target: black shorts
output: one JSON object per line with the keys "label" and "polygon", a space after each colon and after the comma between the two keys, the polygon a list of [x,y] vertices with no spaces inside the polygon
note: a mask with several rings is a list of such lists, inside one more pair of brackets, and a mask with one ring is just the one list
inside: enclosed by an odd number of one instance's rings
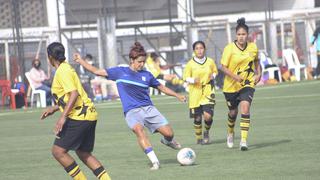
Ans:
{"label": "black shorts", "polygon": [[247,102],[251,103],[254,95],[255,89],[250,87],[245,87],[238,92],[232,93],[224,93],[228,108],[230,109],[228,110],[236,109],[241,101],[249,101]]}
{"label": "black shorts", "polygon": [[190,118],[194,118],[196,116],[202,116],[203,113],[206,112],[212,116],[213,116],[214,112],[213,113],[214,106],[213,104],[209,104],[207,105],[201,105],[198,107],[194,108],[190,108]]}
{"label": "black shorts", "polygon": [[75,120],[68,118],[67,118],[62,130],[57,136],[57,137],[54,142],[54,144],[67,150],[79,150],[87,152],[92,152],[94,147],[95,135],[96,121],[83,121]]}

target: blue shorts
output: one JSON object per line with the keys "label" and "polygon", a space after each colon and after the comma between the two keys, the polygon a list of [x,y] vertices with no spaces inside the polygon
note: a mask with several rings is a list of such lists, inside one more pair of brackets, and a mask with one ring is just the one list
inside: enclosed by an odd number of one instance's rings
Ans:
{"label": "blue shorts", "polygon": [[168,122],[166,118],[153,106],[144,106],[146,107],[141,107],[133,109],[127,112],[125,117],[127,124],[131,130],[136,124],[140,124],[143,126],[148,128],[151,133],[155,133],[157,130],[159,128],[168,124]]}

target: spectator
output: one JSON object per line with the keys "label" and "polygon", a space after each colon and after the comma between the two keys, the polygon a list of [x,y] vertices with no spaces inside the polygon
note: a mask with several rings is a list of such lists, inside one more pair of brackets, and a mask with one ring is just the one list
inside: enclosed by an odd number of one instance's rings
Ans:
{"label": "spectator", "polygon": [[311,46],[312,46],[316,43],[317,59],[318,60],[314,75],[316,78],[320,78],[320,36],[319,38],[320,34],[320,26],[318,27],[317,27],[311,39]]}
{"label": "spectator", "polygon": [[32,66],[33,66],[30,71],[30,78],[31,82],[29,83],[32,83],[36,89],[37,90],[42,90],[46,92],[46,98],[47,104],[50,104],[51,102],[51,88],[48,84],[44,84],[46,83],[44,82],[49,80],[49,78],[45,73],[40,67],[41,67],[41,63],[39,59],[35,59],[34,61],[33,59]]}

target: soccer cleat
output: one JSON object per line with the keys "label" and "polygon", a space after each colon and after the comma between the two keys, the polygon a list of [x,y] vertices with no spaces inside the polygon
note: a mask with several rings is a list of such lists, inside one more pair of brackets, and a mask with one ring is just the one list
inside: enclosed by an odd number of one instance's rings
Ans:
{"label": "soccer cleat", "polygon": [[247,151],[248,149],[248,147],[247,142],[243,141],[241,141],[240,144],[240,150],[243,151]]}
{"label": "soccer cleat", "polygon": [[228,148],[233,148],[234,142],[233,143],[234,139],[234,133],[231,133],[227,135],[227,144]]}
{"label": "soccer cleat", "polygon": [[160,167],[160,163],[158,162],[154,162],[153,164],[152,162],[152,168],[151,166],[150,170],[158,170]]}
{"label": "soccer cleat", "polygon": [[173,139],[171,142],[167,141],[165,138],[161,138],[161,143],[170,147],[177,150],[177,149],[181,149],[181,147],[180,143],[179,143]]}
{"label": "soccer cleat", "polygon": [[209,131],[204,131],[203,135],[203,139],[202,144],[209,144],[210,140],[209,135]]}

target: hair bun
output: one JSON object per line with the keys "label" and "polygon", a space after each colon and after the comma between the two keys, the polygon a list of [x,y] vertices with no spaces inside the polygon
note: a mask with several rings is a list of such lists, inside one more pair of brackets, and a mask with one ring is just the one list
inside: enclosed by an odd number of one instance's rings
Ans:
{"label": "hair bun", "polygon": [[144,51],[144,47],[142,46],[140,42],[135,42],[133,46],[132,45],[132,49],[135,49],[139,51]]}
{"label": "hair bun", "polygon": [[239,19],[238,18],[237,23],[239,25],[245,25],[245,21],[246,22],[244,17],[243,17]]}
{"label": "hair bun", "polygon": [[140,43],[141,42],[135,42],[134,44],[134,48],[135,47],[139,48],[137,47],[142,48],[140,47],[144,48],[143,47]]}
{"label": "hair bun", "polygon": [[129,55],[130,58],[135,59],[140,56],[146,56],[146,53],[143,46],[142,46],[140,42],[135,42],[133,46],[131,48]]}

